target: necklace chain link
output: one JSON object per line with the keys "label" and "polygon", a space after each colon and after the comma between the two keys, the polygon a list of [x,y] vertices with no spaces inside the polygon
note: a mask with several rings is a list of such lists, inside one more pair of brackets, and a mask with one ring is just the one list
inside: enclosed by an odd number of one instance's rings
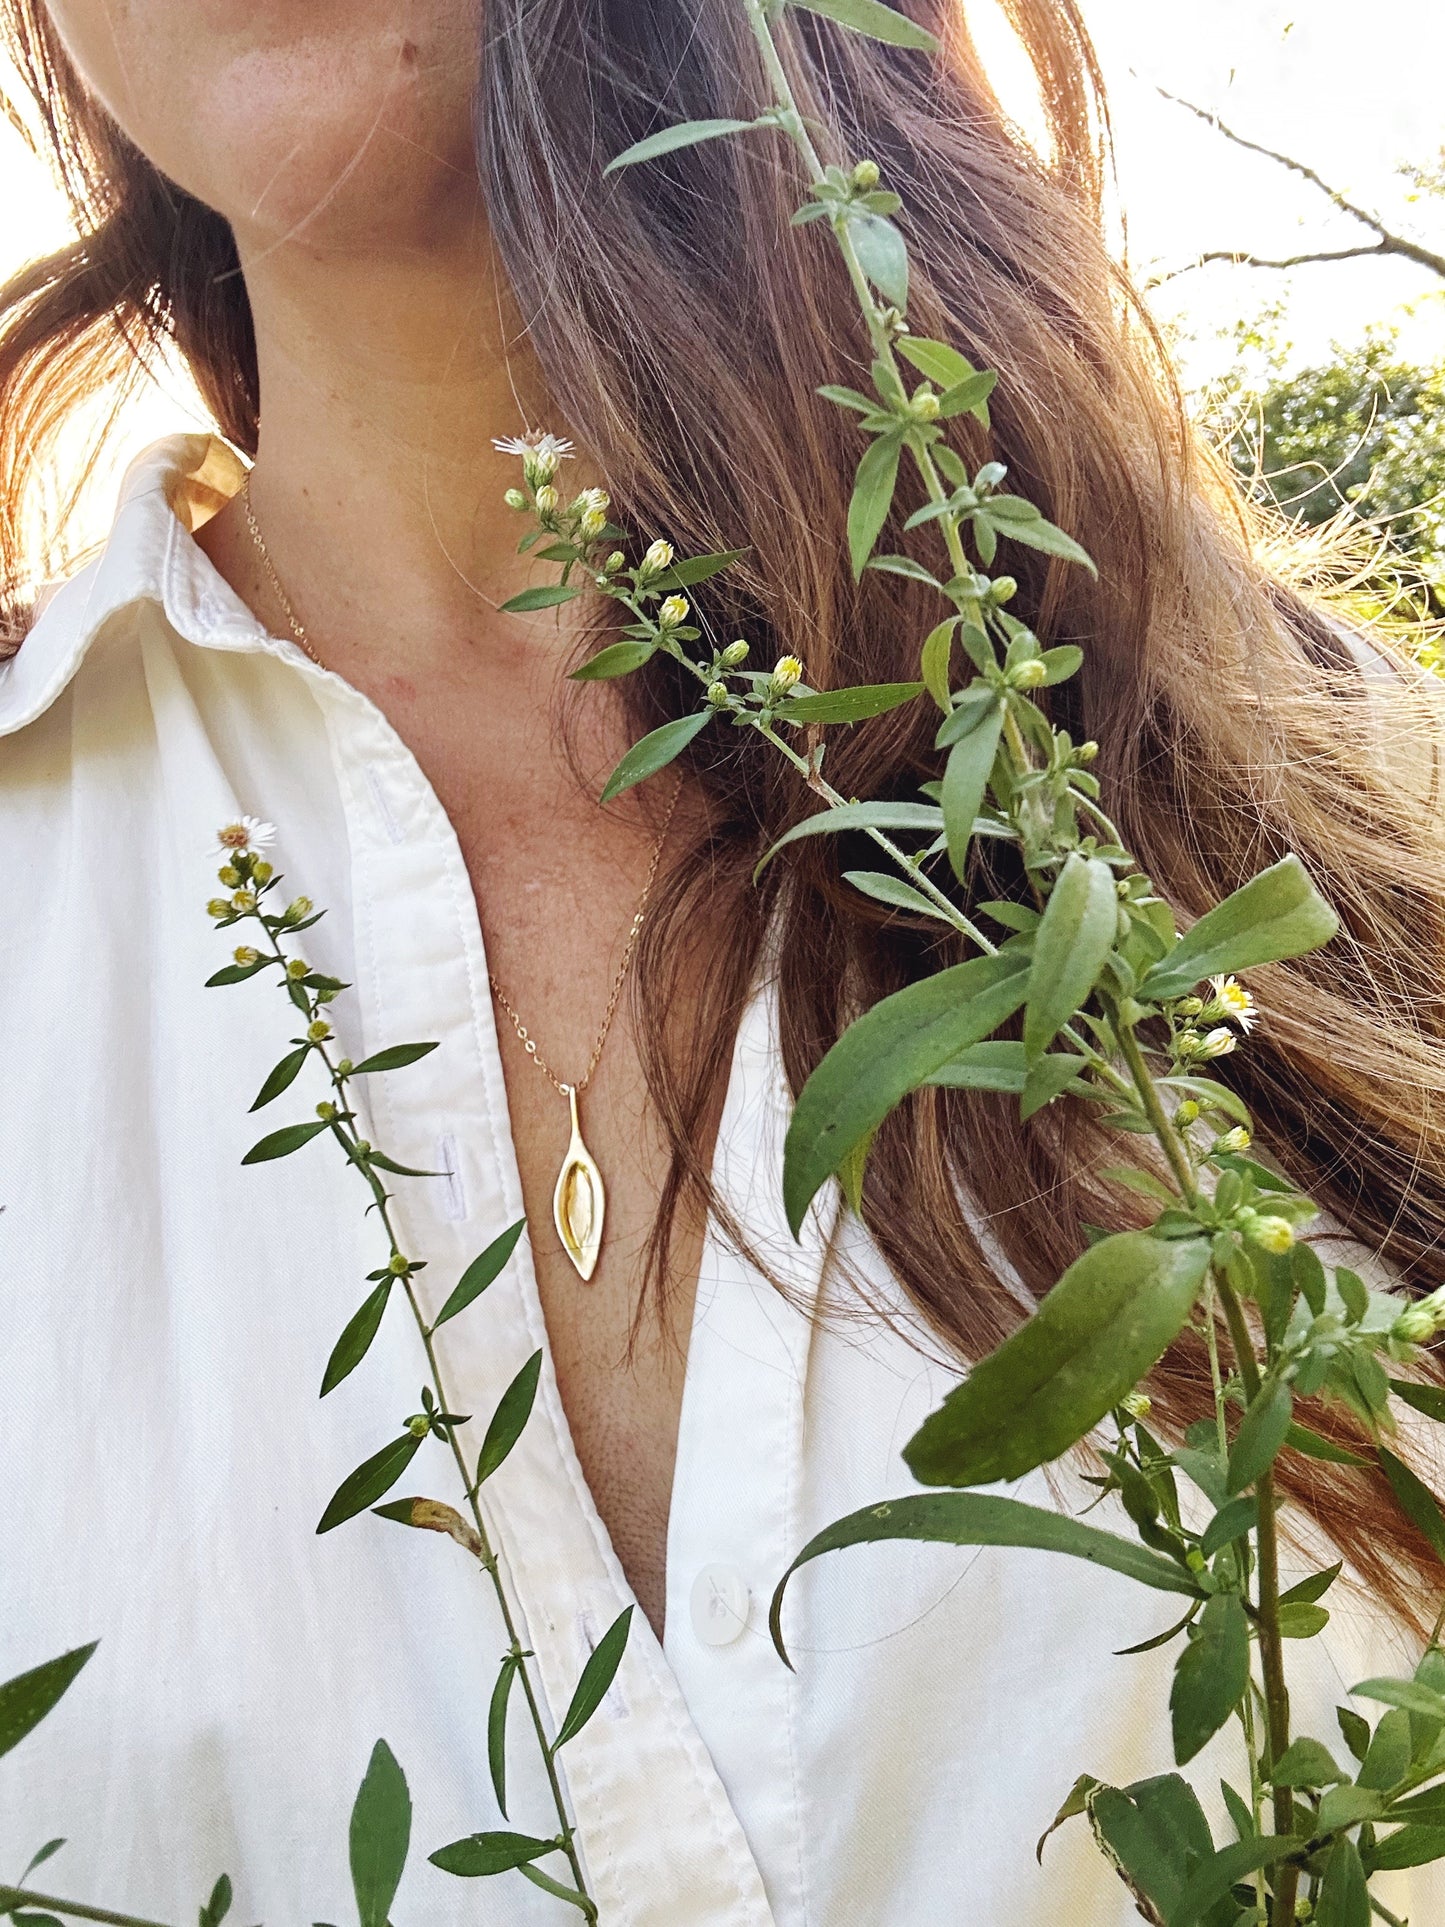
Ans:
{"label": "necklace chain link", "polygon": [[[537,1067],[562,1097],[585,1093],[600,1062],[640,934],[681,789],[679,775],[651,856],[648,872],[611,987],[599,1032],[582,1076],[574,1085],[560,1079],[548,1063],[494,974],[488,976],[492,993],[509,1019],[520,1042]],[[248,530],[270,586],[298,645],[312,662],[323,667],[279,577],[256,518],[250,492],[249,470],[239,490]]]}

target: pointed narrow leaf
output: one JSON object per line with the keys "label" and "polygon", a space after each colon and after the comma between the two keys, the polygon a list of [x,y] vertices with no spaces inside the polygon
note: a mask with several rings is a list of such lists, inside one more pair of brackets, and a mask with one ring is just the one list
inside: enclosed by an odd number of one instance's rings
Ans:
{"label": "pointed narrow leaf", "polygon": [[543,1354],[539,1350],[527,1360],[501,1398],[488,1428],[478,1461],[476,1485],[480,1485],[498,1469],[510,1453],[525,1427],[534,1403]]}
{"label": "pointed narrow leaf", "polygon": [[1293,1423],[1285,1436],[1285,1446],[1302,1454],[1322,1461],[1364,1468],[1370,1464],[1369,1460],[1327,1439],[1298,1423]]}
{"label": "pointed narrow leaf", "polygon": [[1331,1848],[1318,1895],[1314,1917],[1315,1927],[1371,1927],[1372,1911],[1365,1872],[1358,1848],[1349,1837],[1340,1837]]}
{"label": "pointed narrow leaf", "polygon": [[1088,1068],[1087,1060],[1076,1055],[1064,1053],[1047,1053],[1029,1064],[1021,1097],[1020,1118],[1025,1121],[1076,1085]]}
{"label": "pointed narrow leaf", "polygon": [[948,1060],[929,1076],[926,1083],[942,1087],[1001,1091],[1021,1095],[1027,1082],[1028,1068],[1022,1042],[995,1039],[970,1046]]}
{"label": "pointed narrow leaf", "polygon": [[531,1863],[524,1863],[516,1869],[528,1882],[554,1897],[576,1907],[586,1915],[590,1903],[574,1888],[554,1879]]}
{"label": "pointed narrow leaf", "polygon": [[320,1394],[323,1398],[346,1378],[364,1358],[376,1334],[386,1307],[394,1280],[389,1277],[377,1284],[342,1332],[330,1357],[323,1378]]}
{"label": "pointed narrow leaf", "polygon": [[1424,1720],[1445,1724],[1445,1696],[1417,1682],[1373,1676],[1350,1689],[1352,1696],[1363,1697],[1400,1708]]}
{"label": "pointed narrow leaf", "polygon": [[310,1044],[303,1044],[291,1052],[276,1065],[266,1078],[256,1098],[249,1108],[252,1113],[263,1107],[285,1091],[294,1081],[311,1050]]}
{"label": "pointed narrow leaf", "polygon": [[939,908],[920,892],[897,876],[886,872],[844,871],[844,879],[864,894],[889,906],[940,921],[947,922]]}
{"label": "pointed narrow leaf", "polygon": [[224,967],[206,980],[205,987],[218,987],[243,982],[276,962],[274,958],[262,957],[253,963],[244,965],[232,964]]}
{"label": "pointed narrow leaf", "polygon": [[208,1900],[200,1910],[198,1927],[220,1927],[220,1923],[230,1911],[233,1899],[232,1883],[227,1875],[222,1874],[216,1882]]}
{"label": "pointed narrow leaf", "polygon": [[1154,1918],[1167,1917],[1170,1908],[1177,1902],[1185,1872],[1181,1855],[1171,1851],[1172,1841],[1160,1835],[1128,1794],[1117,1788],[1103,1785],[1089,1802],[1088,1813],[1097,1839],[1134,1896],[1148,1902]]}
{"label": "pointed narrow leaf", "polygon": [[707,709],[671,721],[654,730],[632,746],[613,771],[602,793],[601,801],[605,803],[634,785],[649,778],[675,760],[712,719],[717,712]]}
{"label": "pointed narrow leaf", "polygon": [[924,691],[921,682],[902,683],[870,684],[828,692],[814,693],[792,698],[778,705],[774,713],[779,721],[801,724],[850,723],[882,714],[910,702]]}
{"label": "pointed narrow leaf", "polygon": [[419,1447],[420,1440],[409,1431],[389,1443],[350,1474],[333,1496],[316,1528],[317,1534],[324,1534],[374,1504],[395,1484]]}
{"label": "pointed narrow leaf", "polygon": [[938,42],[932,34],[879,0],[789,0],[791,4],[828,18],[869,38],[920,51],[932,53],[938,51]]}
{"label": "pointed narrow leaf", "polygon": [[817,1557],[857,1545],[890,1541],[918,1541],[959,1545],[1024,1547],[1059,1552],[1114,1571],[1156,1590],[1197,1598],[1201,1594],[1191,1574],[1179,1564],[1134,1541],[1057,1512],[998,1495],[957,1492],[915,1494],[861,1509],[833,1523],[806,1544],[777,1586],[771,1606],[770,1627],[775,1645],[785,1658],[779,1626],[784,1589],[794,1573]]}
{"label": "pointed narrow leaf", "polygon": [[947,391],[978,372],[966,357],[948,344],[931,339],[902,335],[895,344],[897,352],[942,390]]}
{"label": "pointed narrow leaf", "polygon": [[988,402],[997,384],[998,377],[996,371],[986,370],[972,373],[950,388],[940,397],[939,416],[943,419],[949,419],[965,412],[973,413],[986,427],[989,422]]}
{"label": "pointed narrow leaf", "polygon": [[1257,1836],[1225,1847],[1194,1871],[1170,1920],[1169,1927],[1195,1927],[1235,1884],[1256,1871],[1273,1865],[1303,1850],[1306,1842],[1294,1836]]}
{"label": "pointed narrow leaf", "polygon": [[1237,1594],[1219,1594],[1208,1600],[1176,1665],[1170,1703],[1176,1764],[1182,1765],[1194,1758],[1211,1737],[1224,1726],[1243,1697],[1249,1680],[1249,1622]]}
{"label": "pointed narrow leaf", "polygon": [[1239,1493],[1257,1481],[1269,1469],[1287,1437],[1292,1423],[1293,1396],[1289,1386],[1281,1379],[1268,1380],[1247,1411],[1231,1449],[1228,1463],[1227,1488],[1231,1494]]}
{"label": "pointed narrow leaf", "polygon": [[1205,977],[1304,955],[1330,941],[1340,928],[1337,915],[1315,887],[1297,856],[1291,855],[1265,870],[1196,922],[1163,959],[1146,974],[1139,988],[1140,997],[1162,1002],[1188,994]]}
{"label": "pointed narrow leaf", "polygon": [[666,571],[648,578],[649,589],[663,593],[695,585],[709,579],[732,565],[749,552],[745,547],[690,557],[672,564]]}
{"label": "pointed narrow leaf", "polygon": [[982,804],[1005,720],[1003,704],[996,702],[981,714],[973,727],[951,747],[945,767],[941,796],[950,865],[961,882],[966,877],[968,851],[975,821]]}
{"label": "pointed narrow leaf", "polygon": [[644,666],[656,653],[656,645],[646,641],[620,641],[605,647],[569,674],[571,680],[584,681],[604,680],[624,676]]}
{"label": "pointed narrow leaf", "polygon": [[1391,1377],[1389,1383],[1393,1393],[1407,1404],[1436,1421],[1445,1422],[1445,1388],[1426,1385]]}
{"label": "pointed narrow leaf", "polygon": [[1401,1509],[1429,1543],[1438,1558],[1445,1564],[1445,1521],[1439,1504],[1432,1493],[1404,1462],[1382,1445],[1379,1449],[1379,1460]]}
{"label": "pointed narrow leaf", "polygon": [[1016,541],[1034,549],[1083,566],[1097,576],[1097,567],[1085,549],[1055,525],[1043,519],[1016,520],[1011,518],[997,524],[997,534],[1006,539]]}
{"label": "pointed narrow leaf", "polygon": [[9,1752],[48,1714],[70,1686],[96,1649],[98,1641],[59,1656],[9,1680],[0,1686],[0,1757]]}
{"label": "pointed narrow leaf", "polygon": [[881,1001],[848,1029],[813,1072],[798,1099],[785,1144],[784,1195],[790,1224],[796,1237],[811,1200],[857,1144],[883,1121],[903,1098],[958,1052],[996,1030],[1021,1004],[1027,976],[1016,957],[1002,954],[976,958],[928,977]]}
{"label": "pointed narrow leaf", "polygon": [[1083,1774],[1078,1777],[1061,1807],[1048,1827],[1036,1843],[1036,1860],[1042,1865],[1044,1847],[1053,1833],[1070,1819],[1081,1816],[1087,1811],[1089,1798],[1101,1784],[1093,1775]]}
{"label": "pointed narrow leaf", "polygon": [[285,1127],[264,1137],[245,1154],[241,1161],[242,1165],[251,1165],[287,1156],[299,1149],[329,1127],[327,1122],[319,1120]]}
{"label": "pointed narrow leaf", "polygon": [[920,671],[924,686],[946,716],[952,708],[950,663],[953,635],[960,619],[955,616],[943,620],[930,633],[921,648]]}
{"label": "pointed narrow leaf", "polygon": [[793,826],[769,848],[756,867],[755,878],[783,847],[804,837],[878,828],[883,830],[912,829],[935,835],[943,829],[942,810],[931,804],[866,802],[840,805],[816,813]]}
{"label": "pointed narrow leaf", "polygon": [[405,1776],[386,1742],[378,1739],[352,1811],[349,1832],[350,1867],[361,1927],[385,1927],[405,1867],[411,1836],[412,1804]]}
{"label": "pointed narrow leaf", "polygon": [[525,1228],[525,1219],[519,1219],[491,1243],[467,1268],[431,1326],[433,1331],[465,1309],[495,1280],[512,1254]]}
{"label": "pointed narrow leaf", "polygon": [[903,1455],[911,1474],[923,1484],[965,1486],[1015,1478],[1056,1458],[1084,1436],[1140,1382],[1181,1329],[1195,1301],[1209,1263],[1209,1241],[1203,1238],[1163,1240],[1142,1231],[1101,1238],[1072,1264],[1022,1327],[976,1366],[906,1444]]}
{"label": "pointed narrow leaf", "polygon": [[354,1066],[351,1075],[358,1075],[385,1072],[403,1068],[423,1058],[439,1047],[437,1042],[422,1042],[389,1047],[366,1058]]}
{"label": "pointed narrow leaf", "polygon": [[553,1755],[585,1726],[607,1693],[622,1661],[634,1608],[628,1606],[603,1635],[587,1661],[562,1724],[552,1745]]}
{"label": "pointed narrow leaf", "polygon": [[581,588],[573,585],[554,584],[550,585],[539,585],[523,590],[500,605],[500,611],[507,613],[523,613],[537,611],[557,606],[571,601],[582,593]]}
{"label": "pointed narrow leaf", "polygon": [[490,1773],[499,1809],[504,1819],[508,1817],[506,1798],[506,1718],[510,1692],[520,1662],[510,1653],[503,1658],[490,1701],[488,1719],[488,1756]]}
{"label": "pointed narrow leaf", "polygon": [[478,1877],[512,1870],[558,1849],[558,1842],[506,1831],[489,1831],[468,1836],[432,1853],[428,1861],[443,1871],[462,1877]]}
{"label": "pointed narrow leaf", "polygon": [[656,158],[673,151],[730,134],[750,130],[761,123],[725,117],[676,123],[633,144],[609,161],[604,169],[604,174]]}
{"label": "pointed narrow leaf", "polygon": [[889,515],[896,485],[902,445],[900,434],[888,432],[872,442],[860,461],[848,513],[848,538],[854,577],[860,577]]}
{"label": "pointed narrow leaf", "polygon": [[1068,857],[1050,895],[1035,937],[1024,1027],[1024,1046],[1031,1057],[1040,1055],[1092,992],[1118,931],[1118,903],[1113,873],[1103,861],[1073,853]]}
{"label": "pointed narrow leaf", "polygon": [[66,1843],[65,1837],[50,1839],[34,1854],[22,1873],[19,1885],[24,1886],[33,1872],[63,1848]]}

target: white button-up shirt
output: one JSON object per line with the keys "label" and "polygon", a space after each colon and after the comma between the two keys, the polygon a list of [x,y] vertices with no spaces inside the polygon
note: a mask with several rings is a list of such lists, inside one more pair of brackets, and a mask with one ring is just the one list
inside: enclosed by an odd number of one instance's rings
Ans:
{"label": "white button-up shirt", "polygon": [[[108,547],[55,595],[0,681],[0,1360],[0,1680],[96,1637],[100,1650],[54,1714],[0,1763],[0,1879],[54,1834],[70,1842],[35,1878],[45,1890],[160,1919],[185,1920],[226,1869],[241,1923],[351,1919],[346,1817],[375,1739],[386,1737],[416,1802],[413,1859],[393,1912],[399,1927],[576,1918],[516,1874],[461,1881],[428,1865],[428,1852],[478,1829],[555,1830],[529,1727],[512,1699],[509,1822],[498,1815],[487,1766],[486,1708],[505,1640],[489,1590],[457,1545],[365,1515],[319,1540],[314,1525],[339,1479],[396,1433],[424,1378],[415,1331],[395,1306],[363,1367],[319,1404],[323,1363],[385,1251],[356,1179],[327,1139],[282,1162],[240,1167],[249,1144],[326,1094],[306,1080],[258,1119],[247,1108],[294,1026],[269,977],[223,992],[202,987],[230,953],[208,921],[214,828],[244,810],[278,824],[277,867],[329,914],[304,939],[313,965],[354,985],[331,1013],[348,1055],[423,1038],[441,1047],[406,1070],[365,1080],[373,1137],[395,1157],[446,1175],[395,1184],[401,1235],[430,1310],[522,1205],[479,920],[455,833],[415,760],[374,704],[256,623],[189,534],[239,483],[239,464],[217,442],[185,436],[154,449],[131,470]],[[898,1452],[951,1380],[926,1343],[863,1309],[851,1277],[886,1304],[899,1296],[862,1231],[827,1208],[792,1242],[779,1203],[787,1104],[766,983],[740,1026],[716,1156],[716,1181],[791,1290],[783,1297],[712,1230],[705,1244],[686,1374],[668,1539],[665,1642],[638,1615],[613,1690],[559,1758],[605,1927],[846,1927],[1124,1925],[1133,1905],[1076,1820],[1035,1864],[1034,1844],[1080,1771],[1122,1782],[1169,1769],[1166,1704],[1173,1653],[1111,1658],[1170,1622],[1173,1602],[1083,1564],[1042,1554],[892,1544],[831,1557],[805,1569],[788,1596],[789,1673],[766,1636],[770,1591],[807,1538],[843,1513],[911,1488]],[[484,1499],[555,1723],[597,1638],[633,1598],[569,1442],[525,1239],[495,1285],[438,1340],[471,1455],[503,1389],[536,1348],[545,1360],[534,1417]],[[1327,1738],[1346,1686],[1402,1662],[1344,1603],[1327,1640],[1296,1651],[1320,1677],[1296,1702]],[[456,1502],[449,1454],[427,1444],[399,1488]],[[1398,1876],[1393,1905],[1442,1920],[1423,1876]]]}

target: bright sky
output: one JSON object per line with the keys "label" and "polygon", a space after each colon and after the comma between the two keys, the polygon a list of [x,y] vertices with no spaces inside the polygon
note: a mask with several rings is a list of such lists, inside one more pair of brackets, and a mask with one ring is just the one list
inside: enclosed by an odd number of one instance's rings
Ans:
{"label": "bright sky", "polygon": [[[1442,145],[1441,77],[1445,72],[1445,7],[1432,0],[1270,0],[1081,0],[1113,90],[1121,198],[1136,272],[1178,267],[1203,250],[1226,246],[1275,256],[1369,239],[1300,178],[1236,148],[1154,92],[1160,85],[1218,114],[1241,133],[1306,160],[1344,192],[1445,253],[1445,200],[1411,207],[1399,164],[1437,162]],[[1301,268],[1287,275],[1214,265],[1172,280],[1154,296],[1159,314],[1182,328],[1181,354],[1189,377],[1202,380],[1228,360],[1220,332],[1279,298],[1286,302],[1286,331],[1300,359],[1323,356],[1334,339],[1354,339],[1373,321],[1408,314],[1409,343],[1418,354],[1445,356],[1445,284],[1407,262],[1369,261]],[[40,165],[0,117],[0,272],[53,245],[65,235],[64,212]],[[1000,26],[999,0],[965,0],[1006,92],[1026,119],[1030,105]],[[183,400],[154,396],[126,426],[132,445],[184,420]]]}

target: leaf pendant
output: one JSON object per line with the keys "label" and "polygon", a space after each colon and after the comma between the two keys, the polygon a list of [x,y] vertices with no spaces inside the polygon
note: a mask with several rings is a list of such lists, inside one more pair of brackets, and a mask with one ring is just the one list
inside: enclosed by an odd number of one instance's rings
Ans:
{"label": "leaf pendant", "polygon": [[571,1111],[571,1137],[554,1192],[554,1222],[560,1240],[581,1279],[590,1281],[600,1252],[605,1206],[605,1194],[601,1174],[582,1137],[578,1117],[577,1092],[570,1086],[568,1092]]}

